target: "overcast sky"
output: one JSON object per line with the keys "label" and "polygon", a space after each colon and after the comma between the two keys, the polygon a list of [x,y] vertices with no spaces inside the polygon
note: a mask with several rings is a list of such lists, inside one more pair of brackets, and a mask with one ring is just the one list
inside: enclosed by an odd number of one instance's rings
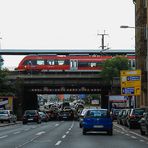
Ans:
{"label": "overcast sky", "polygon": [[[135,9],[132,0],[0,0],[0,37],[2,37],[1,44],[1,49],[96,49],[100,48],[101,44],[101,36],[96,35],[105,31],[109,36],[105,36],[105,43],[110,49],[134,49],[135,45],[134,38],[134,29],[121,29],[120,26],[123,25],[135,26]],[[22,58],[22,56],[3,56],[5,61],[4,66],[7,67],[16,67],[18,63]]]}

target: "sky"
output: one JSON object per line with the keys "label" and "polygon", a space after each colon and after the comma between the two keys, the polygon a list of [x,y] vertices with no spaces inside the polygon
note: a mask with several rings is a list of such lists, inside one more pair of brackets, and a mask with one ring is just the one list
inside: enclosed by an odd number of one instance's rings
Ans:
{"label": "sky", "polygon": [[[101,43],[101,36],[97,34],[106,33],[105,40],[105,44],[109,50],[114,49],[135,49],[135,40],[134,29],[121,29],[120,26],[122,25],[135,26],[135,7],[132,0],[0,0],[0,37],[2,38],[0,41],[0,48],[5,50],[10,49],[100,49]],[[3,56],[4,60],[4,67],[11,69],[18,66],[18,64],[23,57],[24,56]]]}

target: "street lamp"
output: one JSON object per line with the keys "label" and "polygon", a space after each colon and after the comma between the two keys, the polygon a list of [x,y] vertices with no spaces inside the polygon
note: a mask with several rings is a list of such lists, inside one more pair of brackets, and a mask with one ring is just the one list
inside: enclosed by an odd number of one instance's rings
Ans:
{"label": "street lamp", "polygon": [[135,30],[135,27],[128,26],[124,25],[120,26],[120,28],[134,28]]}
{"label": "street lamp", "polygon": [[[146,49],[147,47],[146,52],[147,52],[146,55],[147,53],[146,57],[145,62],[146,60],[145,67],[145,68],[147,72],[146,78],[147,77],[146,83],[147,87],[147,96],[148,96],[148,26],[137,26],[133,27],[124,25],[121,26],[119,27],[121,28],[125,28],[123,29],[130,28],[137,29],[141,29],[145,30],[145,33],[147,42],[147,46]],[[147,97],[146,97],[146,98],[147,98]]]}

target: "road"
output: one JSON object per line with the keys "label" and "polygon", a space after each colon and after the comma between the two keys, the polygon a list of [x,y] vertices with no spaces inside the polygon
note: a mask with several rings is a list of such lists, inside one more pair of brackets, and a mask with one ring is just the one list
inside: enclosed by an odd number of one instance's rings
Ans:
{"label": "road", "polygon": [[0,148],[57,148],[110,148],[129,148],[127,147],[134,148],[148,148],[148,136],[141,136],[137,131],[139,130],[130,130],[119,125],[115,123],[114,124],[114,130],[113,136],[105,135],[107,134],[102,132],[100,133],[90,133],[86,135],[82,135],[82,129],[79,128],[79,123],[76,121],[50,121],[50,122],[38,124],[34,123],[30,123],[26,125],[18,124],[8,126],[0,127]]}

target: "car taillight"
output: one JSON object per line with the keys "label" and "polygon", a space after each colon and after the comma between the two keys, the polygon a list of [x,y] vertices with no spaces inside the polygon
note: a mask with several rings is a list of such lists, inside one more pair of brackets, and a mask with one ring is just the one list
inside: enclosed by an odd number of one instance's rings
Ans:
{"label": "car taillight", "polygon": [[35,115],[34,118],[37,119],[40,117],[37,115]]}
{"label": "car taillight", "polygon": [[135,118],[135,115],[130,115],[129,118]]}

